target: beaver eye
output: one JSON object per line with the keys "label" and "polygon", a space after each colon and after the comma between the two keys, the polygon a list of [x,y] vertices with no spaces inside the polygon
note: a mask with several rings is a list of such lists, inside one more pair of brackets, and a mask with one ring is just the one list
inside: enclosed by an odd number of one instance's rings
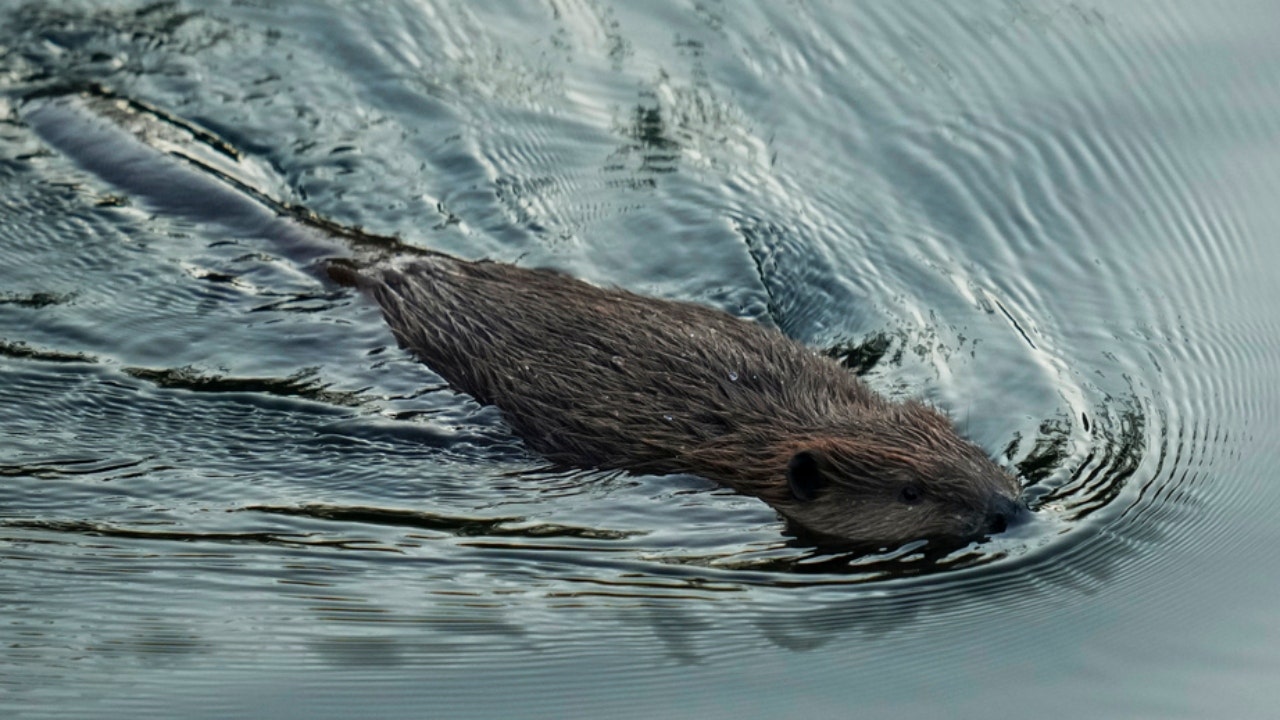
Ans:
{"label": "beaver eye", "polygon": [[812,501],[816,497],[819,490],[827,484],[827,480],[822,470],[818,455],[814,452],[805,450],[795,453],[788,464],[787,472],[788,488],[795,499],[804,502]]}
{"label": "beaver eye", "polygon": [[923,497],[923,491],[918,485],[910,484],[902,487],[898,495],[899,502],[909,505],[915,505],[922,501]]}

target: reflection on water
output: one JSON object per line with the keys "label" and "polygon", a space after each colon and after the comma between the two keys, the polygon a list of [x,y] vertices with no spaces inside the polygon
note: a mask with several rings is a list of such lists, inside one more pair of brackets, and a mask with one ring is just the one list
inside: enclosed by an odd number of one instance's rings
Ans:
{"label": "reflection on water", "polygon": [[[353,715],[545,716],[764,715],[980,715],[1014,702],[1034,711],[1115,716],[1200,715],[1263,716],[1278,657],[1271,618],[1276,396],[1275,207],[1279,104],[1271,4],[1239,0],[1232,9],[995,2],[874,7],[723,3],[354,4],[10,3],[0,21],[0,523],[0,707],[18,717],[161,716],[181,697],[189,717]],[[32,97],[100,86],[165,127],[163,150],[199,150],[207,167],[282,203],[379,236],[360,252],[384,252],[391,241],[569,271],[597,282],[706,303],[767,323],[829,353],[884,393],[934,402],[1025,482],[1034,517],[995,538],[944,554],[918,544],[857,557],[823,552],[794,539],[769,508],[695,478],[551,472],[509,435],[498,413],[457,394],[397,349],[373,307],[321,285],[279,245],[278,225],[229,224],[207,197],[175,199],[202,213],[162,212],[104,176],[133,173],[154,198],[161,174],[121,167],[123,148],[98,147],[106,165],[89,171],[41,138]]]}

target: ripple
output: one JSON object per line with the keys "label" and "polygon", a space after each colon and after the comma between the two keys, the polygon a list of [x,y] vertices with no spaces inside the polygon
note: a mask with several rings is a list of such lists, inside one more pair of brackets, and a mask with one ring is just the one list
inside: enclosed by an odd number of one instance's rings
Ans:
{"label": "ripple", "polygon": [[527,524],[524,517],[490,517],[482,518],[447,516],[419,511],[400,509],[309,504],[301,506],[246,506],[241,511],[267,513],[332,521],[340,523],[374,524],[442,532],[464,537],[511,537],[545,539],[568,538],[584,538],[596,540],[616,540],[629,538],[631,533],[549,524]]}
{"label": "ripple", "polygon": [[[557,716],[828,714],[973,715],[1070,696],[1079,715],[1188,715],[1186,685],[1264,687],[1275,655],[1237,639],[1265,635],[1275,491],[1277,372],[1275,167],[1274,4],[1245,0],[1225,10],[1048,2],[849,5],[555,2],[541,5],[408,2],[372,6],[214,2],[194,13],[180,4],[93,10],[32,1],[7,10],[0,25],[0,407],[13,410],[0,451],[4,661],[0,691],[32,716],[162,715],[176,697],[195,715],[467,714]],[[27,121],[32,91],[108,84],[141,115],[188,134],[286,211],[300,207],[429,248],[559,267],[594,280],[717,305],[776,325],[835,356],[885,394],[931,401],[1026,482],[1032,517],[998,536],[944,554],[916,545],[851,557],[796,543],[769,508],[694,478],[548,472],[508,434],[499,415],[455,394],[397,349],[374,311],[277,257],[252,233],[156,211],[48,149]],[[1214,709],[1239,715],[1249,697]]]}

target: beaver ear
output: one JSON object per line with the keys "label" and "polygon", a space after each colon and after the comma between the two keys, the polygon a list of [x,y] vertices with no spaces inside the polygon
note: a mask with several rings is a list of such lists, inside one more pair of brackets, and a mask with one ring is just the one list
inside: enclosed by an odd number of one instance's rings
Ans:
{"label": "beaver ear", "polygon": [[803,502],[808,502],[814,500],[819,492],[827,483],[827,479],[822,469],[820,454],[816,451],[802,450],[794,454],[788,464],[787,473],[788,487],[794,498]]}

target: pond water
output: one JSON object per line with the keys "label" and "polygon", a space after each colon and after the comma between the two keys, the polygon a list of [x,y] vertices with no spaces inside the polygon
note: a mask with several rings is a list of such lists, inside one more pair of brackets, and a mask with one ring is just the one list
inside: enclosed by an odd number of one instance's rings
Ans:
{"label": "pond water", "polygon": [[[1246,0],[1222,4],[992,1],[959,3],[647,2],[28,2],[0,2],[0,716],[10,717],[989,717],[1272,717],[1280,668],[1280,522],[1280,431],[1280,203],[1280,4]],[[34,114],[48,96],[100,87],[237,154],[236,169],[260,192],[342,224],[459,255],[558,268],[593,282],[707,304],[766,323],[840,358],[882,393],[932,402],[1026,484],[1033,520],[938,559],[910,546],[857,557],[796,542],[772,509],[698,478],[547,472],[490,408],[477,405],[399,349],[369,302],[318,280],[261,233],[202,211],[171,212],[46,141]]]}

